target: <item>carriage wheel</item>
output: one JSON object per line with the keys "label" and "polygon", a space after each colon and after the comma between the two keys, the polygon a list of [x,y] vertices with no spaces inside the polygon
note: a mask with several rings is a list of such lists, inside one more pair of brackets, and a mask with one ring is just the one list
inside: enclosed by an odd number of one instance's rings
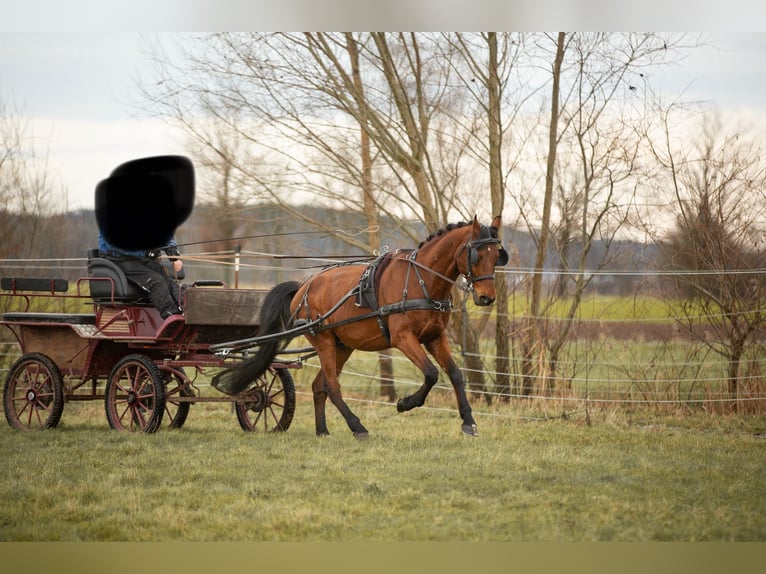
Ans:
{"label": "carriage wheel", "polygon": [[144,355],[134,354],[122,358],[114,367],[107,381],[105,396],[105,407],[107,419],[111,427],[118,430],[151,433],[159,429],[165,409],[165,384],[158,368],[153,361]]}
{"label": "carriage wheel", "polygon": [[179,401],[177,397],[194,397],[194,392],[187,383],[188,380],[183,369],[177,369],[184,375],[171,371],[164,373],[166,382],[164,421],[168,423],[168,428],[181,428],[184,424],[188,416],[191,405],[191,403]]}
{"label": "carriage wheel", "polygon": [[13,428],[21,430],[42,430],[56,427],[63,412],[63,378],[56,364],[46,355],[39,353],[30,353],[24,355],[13,364],[7,376],[4,386],[4,407],[6,419]]}
{"label": "carriage wheel", "polygon": [[248,399],[243,403],[235,402],[235,409],[239,423],[243,430],[250,432],[283,432],[288,429],[294,416],[296,399],[294,381],[288,368],[278,368],[269,370],[257,380],[254,386],[240,394]]}

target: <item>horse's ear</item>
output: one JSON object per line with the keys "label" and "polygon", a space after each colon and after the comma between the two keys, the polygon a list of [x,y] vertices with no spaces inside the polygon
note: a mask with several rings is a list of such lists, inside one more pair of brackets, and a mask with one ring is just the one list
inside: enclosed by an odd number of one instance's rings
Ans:
{"label": "horse's ear", "polygon": [[[509,254],[500,243],[498,253],[498,258],[495,264],[497,266],[504,266],[508,263],[509,259]],[[494,237],[499,237],[499,232],[501,228],[501,216],[497,215],[492,219],[491,227],[494,231]]]}
{"label": "horse's ear", "polygon": [[498,258],[494,266],[504,266],[508,264],[509,260],[509,256],[507,252],[501,244],[498,251]]}
{"label": "horse's ear", "polygon": [[474,215],[474,218],[472,224],[474,233],[480,233],[481,231],[481,224],[479,223],[477,215]]}

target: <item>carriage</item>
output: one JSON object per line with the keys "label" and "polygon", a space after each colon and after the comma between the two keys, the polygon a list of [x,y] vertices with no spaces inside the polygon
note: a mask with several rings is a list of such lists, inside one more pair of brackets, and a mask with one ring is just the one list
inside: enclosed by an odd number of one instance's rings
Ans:
{"label": "carriage", "polygon": [[[404,412],[423,405],[438,376],[437,368],[426,355],[426,350],[452,381],[464,435],[478,435],[461,372],[451,354],[446,330],[452,305],[452,288],[460,285],[480,307],[495,302],[494,268],[509,262],[498,236],[501,220],[497,215],[489,226],[476,220],[450,225],[431,235],[416,248],[385,253],[374,259],[329,266],[302,282],[286,281],[267,291],[230,289],[217,282],[198,282],[180,289],[183,315],[163,319],[113,262],[89,253],[88,277],[78,280],[75,295],[66,295],[69,285],[61,280],[4,278],[1,284],[7,295],[23,298],[27,304],[25,311],[4,313],[1,323],[12,330],[24,354],[11,368],[4,387],[4,410],[10,426],[24,430],[56,427],[66,401],[104,399],[108,423],[115,429],[154,432],[166,421],[172,427],[182,426],[192,404],[210,401],[231,401],[243,430],[286,431],[295,413],[295,387],[290,369],[300,366],[305,356],[288,359],[287,342],[302,335],[312,346],[294,351],[319,356],[320,368],[312,383],[316,435],[329,435],[324,406],[329,398],[357,438],[366,438],[368,431],[343,399],[338,376],[354,350],[375,351],[396,347],[422,371],[425,381],[415,392],[396,401],[397,411]],[[95,312],[83,314],[30,312],[29,301],[33,295],[91,297]],[[197,372],[210,366],[218,369],[210,384],[221,396],[201,396],[187,370]],[[84,282],[89,286],[89,295],[82,295]]]}
{"label": "carriage", "polygon": [[[253,289],[230,289],[221,281],[200,281],[179,287],[183,314],[163,319],[141,291],[127,279],[118,265],[92,251],[88,255],[88,276],[78,279],[70,292],[68,280],[61,279],[3,277],[0,296],[16,298],[19,310],[4,313],[0,323],[12,331],[23,355],[11,366],[4,384],[4,410],[7,421],[14,429],[39,430],[57,427],[66,402],[103,400],[108,423],[113,429],[151,433],[163,427],[182,428],[193,404],[212,402],[230,402],[243,431],[287,431],[295,411],[295,388],[291,370],[300,367],[300,359],[277,360],[243,392],[232,395],[203,393],[195,383],[197,376],[208,368],[222,368],[241,361],[246,351],[214,350],[215,346],[230,341],[258,335],[258,312],[266,291]],[[90,313],[38,312],[30,310],[32,301],[40,297],[80,300],[93,308]]]}

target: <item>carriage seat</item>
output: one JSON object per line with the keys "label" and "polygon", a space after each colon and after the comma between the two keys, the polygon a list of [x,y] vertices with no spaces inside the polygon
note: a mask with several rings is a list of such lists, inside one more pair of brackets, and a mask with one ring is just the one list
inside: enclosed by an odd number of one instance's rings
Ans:
{"label": "carriage seat", "polygon": [[[139,289],[135,284],[129,282],[124,272],[117,264],[110,260],[99,256],[98,249],[89,249],[88,254],[87,268],[89,277],[100,279],[89,281],[90,293],[94,301],[100,303],[109,303],[113,302],[135,304],[148,304],[149,302],[144,292]],[[112,299],[112,285],[114,289],[114,299]]]}
{"label": "carriage seat", "polygon": [[[129,280],[123,270],[115,263],[108,259],[100,257],[98,249],[89,249],[87,253],[88,257],[87,265],[89,277],[99,279],[89,281],[90,293],[94,301],[98,303],[117,303],[141,305],[147,305],[151,304],[145,292]],[[178,279],[184,279],[183,269],[178,275]],[[112,299],[112,285],[114,285],[114,299]],[[170,261],[162,261],[164,265]]]}

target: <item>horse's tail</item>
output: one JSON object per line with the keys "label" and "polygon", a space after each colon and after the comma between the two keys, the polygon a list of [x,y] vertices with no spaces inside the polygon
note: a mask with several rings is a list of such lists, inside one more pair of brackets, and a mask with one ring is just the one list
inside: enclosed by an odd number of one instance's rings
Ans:
{"label": "horse's tail", "polygon": [[[259,377],[266,372],[276,355],[289,342],[289,338],[266,341],[259,345],[254,355],[236,366],[218,373],[212,380],[211,384],[215,388],[228,394],[235,394],[240,392]],[[301,285],[298,281],[287,281],[277,285],[268,292],[261,306],[258,336],[263,336],[282,332],[289,329],[291,300]]]}

